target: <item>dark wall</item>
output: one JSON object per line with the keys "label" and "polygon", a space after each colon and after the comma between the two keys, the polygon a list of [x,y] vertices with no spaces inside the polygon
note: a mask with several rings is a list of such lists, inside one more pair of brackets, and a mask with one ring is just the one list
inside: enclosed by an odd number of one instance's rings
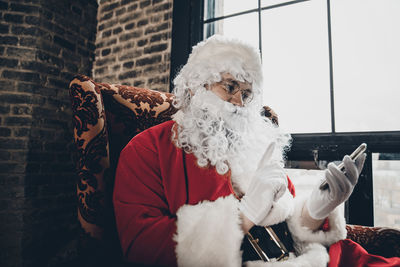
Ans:
{"label": "dark wall", "polygon": [[74,259],[76,255],[76,244],[78,229],[76,218],[76,193],[74,167],[71,155],[73,150],[70,102],[68,94],[68,83],[76,73],[90,75],[94,58],[96,30],[97,0],[12,0],[0,2],[0,266],[58,266]]}

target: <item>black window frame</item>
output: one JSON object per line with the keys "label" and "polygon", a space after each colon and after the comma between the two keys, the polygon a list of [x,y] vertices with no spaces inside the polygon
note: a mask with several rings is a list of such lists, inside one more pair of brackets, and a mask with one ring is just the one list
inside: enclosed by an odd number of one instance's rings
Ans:
{"label": "black window frame", "polygon": [[[372,153],[400,153],[400,131],[352,132],[344,133],[335,131],[334,104],[334,87],[333,80],[332,47],[330,15],[330,0],[327,0],[328,33],[329,51],[330,85],[332,133],[318,133],[292,134],[293,141],[291,150],[287,156],[288,160],[297,161],[305,161],[324,160],[328,161],[341,160],[343,155],[351,153],[358,145],[364,142],[368,144],[367,155],[367,159],[357,185],[352,195],[345,206],[345,212],[346,222],[350,224],[356,224],[370,226],[374,226],[374,221],[373,212],[374,208],[373,199],[373,192]],[[204,25],[204,0],[174,0],[173,13],[172,38],[170,82],[171,80],[170,89],[172,91],[172,82],[179,70],[186,62],[191,51],[191,47],[203,39]],[[209,19],[205,22],[212,22],[216,20],[252,12],[259,12],[259,29],[261,32],[261,11],[267,9],[275,8],[307,1],[311,0],[303,0],[291,1],[262,8],[259,0],[258,3],[258,8],[247,12],[240,12],[222,17]],[[261,50],[261,38],[259,38],[259,46]]]}

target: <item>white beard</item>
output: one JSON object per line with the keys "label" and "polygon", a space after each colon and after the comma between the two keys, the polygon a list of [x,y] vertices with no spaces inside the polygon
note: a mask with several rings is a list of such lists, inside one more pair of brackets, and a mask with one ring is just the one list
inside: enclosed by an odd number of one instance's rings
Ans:
{"label": "white beard", "polygon": [[221,175],[227,173],[230,168],[232,175],[232,179],[238,190],[245,193],[249,179],[244,179],[241,177],[248,177],[255,172],[258,164],[267,147],[273,142],[277,143],[273,159],[280,162],[283,166],[284,153],[290,142],[290,135],[284,134],[268,119],[260,115],[259,109],[251,105],[244,107],[236,106],[228,102],[222,100],[212,92],[204,89],[198,89],[196,93],[192,98],[188,109],[179,111],[172,117],[178,123],[177,134],[173,133],[173,139],[176,145],[188,153],[192,153],[196,156],[198,165],[204,167],[210,164],[215,167],[217,172]]}

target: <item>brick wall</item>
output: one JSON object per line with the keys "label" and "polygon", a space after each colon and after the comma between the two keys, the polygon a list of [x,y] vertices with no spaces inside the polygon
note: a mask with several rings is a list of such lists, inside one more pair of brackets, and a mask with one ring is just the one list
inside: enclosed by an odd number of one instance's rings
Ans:
{"label": "brick wall", "polygon": [[80,73],[94,77],[97,81],[134,85],[168,92],[169,79],[172,15],[172,0],[109,1],[99,0],[0,0],[0,260],[1,266],[67,266],[77,259],[77,236],[79,232],[76,215],[76,178],[72,157],[73,153],[71,113],[67,87],[74,74]]}
{"label": "brick wall", "polygon": [[97,0],[10,0],[0,2],[0,233],[0,266],[55,266],[66,260],[73,258],[75,237],[77,233],[74,165],[71,158],[72,144],[71,112],[67,87],[74,74],[79,73],[90,75],[94,58],[96,28]]}
{"label": "brick wall", "polygon": [[101,0],[99,5],[98,14],[98,21],[96,42],[95,61],[92,75],[97,81],[124,84],[164,91],[169,91],[170,52],[171,46],[172,12],[173,0],[138,0],[134,1],[130,0]]}

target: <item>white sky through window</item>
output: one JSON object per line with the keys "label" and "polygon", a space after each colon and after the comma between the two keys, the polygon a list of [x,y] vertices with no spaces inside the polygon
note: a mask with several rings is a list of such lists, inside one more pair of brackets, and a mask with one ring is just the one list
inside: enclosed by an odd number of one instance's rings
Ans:
{"label": "white sky through window", "polygon": [[337,107],[335,113],[337,131],[381,131],[400,130],[400,13],[400,0],[387,0],[383,1],[373,0],[353,0],[349,1],[337,0],[332,2],[332,30],[334,73],[335,103]]}
{"label": "white sky through window", "polygon": [[[331,0],[332,46],[336,132],[373,131],[393,131],[400,130],[400,53],[400,15],[400,0]],[[327,0],[312,0],[262,11],[262,52],[265,77],[263,103],[271,107],[278,113],[280,125],[291,133],[331,132],[331,121],[329,64]],[[215,22],[217,33],[242,39],[257,47],[259,42],[258,37],[258,13],[255,12]],[[255,5],[251,1],[217,1],[218,14],[225,15],[243,11]],[[262,6],[285,2],[274,0],[261,1]]]}

